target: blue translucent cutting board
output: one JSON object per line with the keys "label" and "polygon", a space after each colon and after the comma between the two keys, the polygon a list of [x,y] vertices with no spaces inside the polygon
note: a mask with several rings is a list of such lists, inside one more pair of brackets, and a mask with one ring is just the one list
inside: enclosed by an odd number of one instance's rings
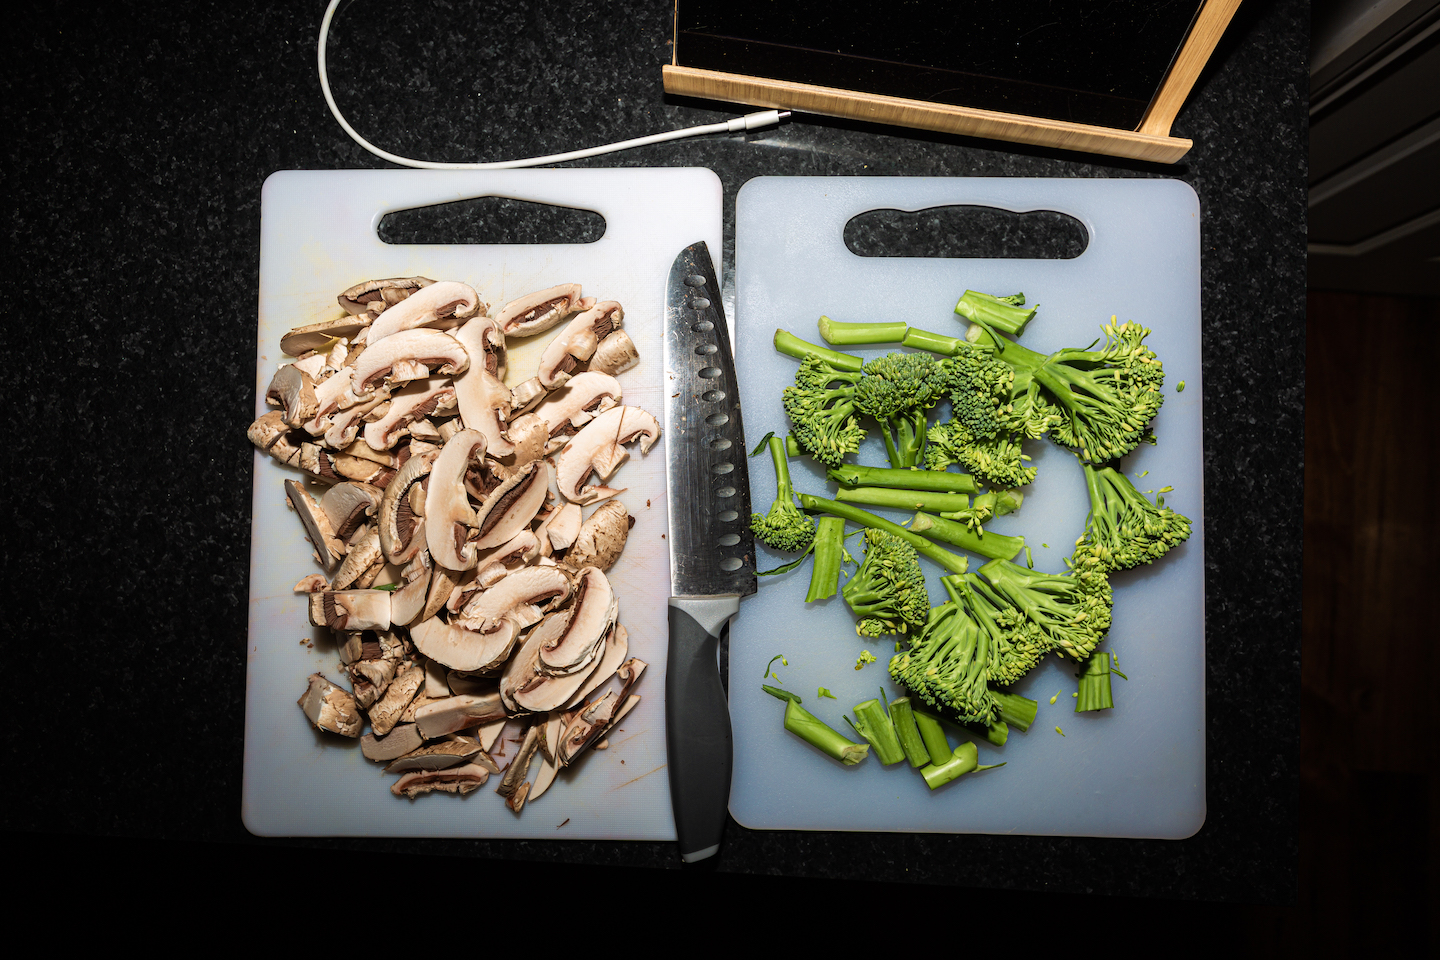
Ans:
{"label": "blue translucent cutting board", "polygon": [[[1167,372],[1165,404],[1154,423],[1158,444],[1135,450],[1122,464],[1142,492],[1173,486],[1165,502],[1193,520],[1192,538],[1155,565],[1115,575],[1115,621],[1107,642],[1129,680],[1113,677],[1114,710],[1074,714],[1075,662],[1049,657],[1015,689],[1041,704],[1029,733],[1014,731],[1003,749],[976,738],[982,763],[1007,763],[931,792],[907,762],[884,768],[872,757],[856,767],[843,768],[782,730],[783,705],[760,690],[767,660],[783,652],[790,663],[774,670],[815,714],[848,734],[842,715],[880,691],[899,695],[885,668],[895,645],[856,637],[853,616],[840,598],[805,605],[809,563],[789,575],[763,579],[732,624],[729,670],[736,767],[729,809],[739,823],[752,828],[1185,838],[1198,831],[1205,818],[1204,611],[1199,207],[1195,192],[1179,181],[1143,179],[770,178],[749,181],[738,195],[735,330],[738,374],[749,446],[769,431],[788,432],[779,394],[798,362],[773,350],[776,327],[821,343],[815,322],[822,313],[841,321],[903,321],[920,328],[963,336],[953,305],[966,288],[1004,295],[1021,289],[1040,310],[1021,342],[1039,352],[1092,343],[1111,316],[1144,324]],[[1085,252],[1071,260],[864,258],[847,250],[842,233],[850,218],[873,209],[915,210],[955,204],[992,206],[1016,212],[1056,210],[1082,221],[1090,237]],[[1059,573],[1089,509],[1081,471],[1069,452],[1042,441],[1026,444],[1040,473],[1018,514],[996,520],[990,529],[1028,538],[1036,568]],[[775,495],[769,457],[750,459],[752,503],[763,512]],[[797,489],[830,496],[822,471],[806,457],[791,462]],[[871,438],[860,462],[884,464],[882,444]],[[944,598],[937,569],[926,561],[933,603]],[[761,570],[787,559],[761,547]],[[856,657],[867,648],[878,661],[857,672]],[[817,686],[829,687],[839,700],[817,700]],[[885,349],[852,350],[870,357]],[[910,514],[880,511],[899,521]]]}

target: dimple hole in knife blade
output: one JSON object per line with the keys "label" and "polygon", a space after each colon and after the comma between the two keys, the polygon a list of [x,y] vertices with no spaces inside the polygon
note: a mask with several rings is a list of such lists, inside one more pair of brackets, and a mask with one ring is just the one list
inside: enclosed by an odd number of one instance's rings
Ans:
{"label": "dimple hole in knife blade", "polygon": [[388,212],[376,227],[379,238],[387,244],[590,244],[602,239],[606,230],[605,218],[595,211],[501,197],[486,196]]}
{"label": "dimple hole in knife blade", "polygon": [[871,210],[849,219],[844,230],[844,243],[857,256],[874,257],[1013,259],[1072,259],[1081,255],[1088,246],[1088,231],[1078,219],[1057,211],[1042,210],[1019,213],[988,206],[970,205],[944,205],[911,212],[892,209]]}

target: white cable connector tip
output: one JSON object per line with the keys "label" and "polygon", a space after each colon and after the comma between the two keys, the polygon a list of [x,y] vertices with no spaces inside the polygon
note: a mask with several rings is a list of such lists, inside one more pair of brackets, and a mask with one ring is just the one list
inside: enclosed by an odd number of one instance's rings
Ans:
{"label": "white cable connector tip", "polygon": [[780,121],[790,115],[789,111],[768,110],[750,114],[727,121],[726,128],[728,132],[737,132],[778,125]]}

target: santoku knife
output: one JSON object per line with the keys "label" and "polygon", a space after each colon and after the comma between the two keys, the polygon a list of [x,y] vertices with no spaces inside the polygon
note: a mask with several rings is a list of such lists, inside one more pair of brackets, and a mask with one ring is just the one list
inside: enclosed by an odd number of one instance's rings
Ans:
{"label": "santoku knife", "polygon": [[732,765],[731,723],[718,665],[718,644],[742,598],[756,592],[755,551],[750,525],[750,500],[743,427],[728,328],[708,247],[702,241],[683,249],[671,268],[666,297],[664,364],[666,378],[664,399],[671,590],[668,612],[669,636],[666,684],[666,734],[671,795],[682,861],[699,861],[718,852],[728,807]]}

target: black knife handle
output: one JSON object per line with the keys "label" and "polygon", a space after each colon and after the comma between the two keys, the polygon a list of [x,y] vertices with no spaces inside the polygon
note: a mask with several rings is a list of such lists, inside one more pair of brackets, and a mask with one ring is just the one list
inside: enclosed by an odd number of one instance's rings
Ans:
{"label": "black knife handle", "polygon": [[673,809],[682,860],[689,863],[717,853],[727,816],[732,770],[732,730],[727,700],[720,679],[717,657],[719,634],[728,629],[728,617],[714,636],[674,602],[668,608],[669,637],[666,682],[666,734],[669,779]]}

